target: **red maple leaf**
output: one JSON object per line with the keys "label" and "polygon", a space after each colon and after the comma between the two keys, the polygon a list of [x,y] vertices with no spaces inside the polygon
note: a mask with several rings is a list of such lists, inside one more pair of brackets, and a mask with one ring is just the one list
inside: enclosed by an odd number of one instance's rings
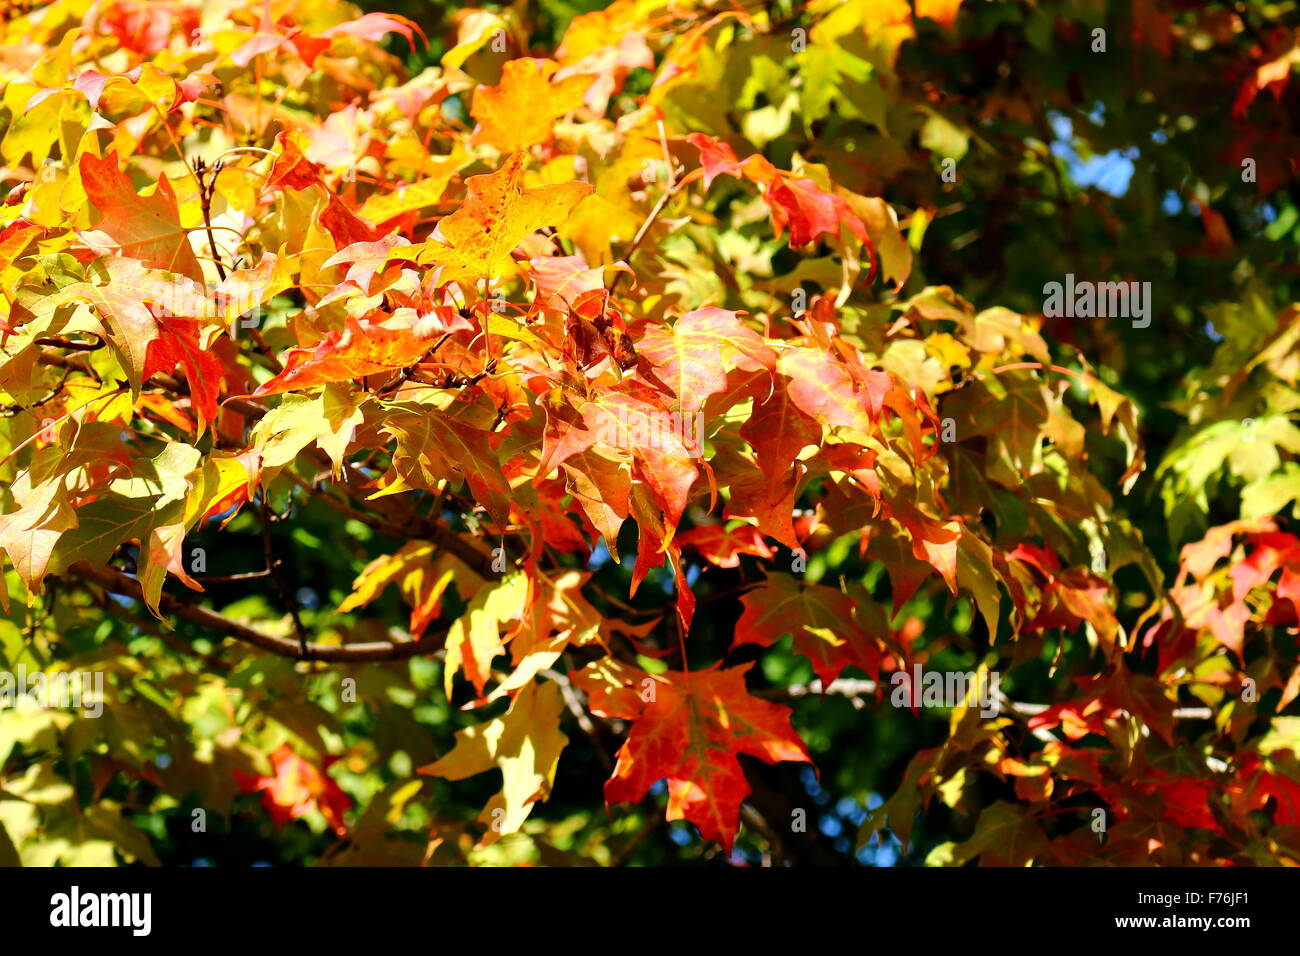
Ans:
{"label": "red maple leaf", "polygon": [[[342,815],[352,806],[351,801],[334,780],[312,764],[295,754],[288,744],[284,744],[270,756],[273,771],[271,776],[260,776],[237,769],[233,772],[244,793],[262,792],[262,802],[277,827],[289,821],[303,816],[314,808],[320,811],[334,832],[341,837],[348,832]],[[326,767],[337,758],[328,758]]]}
{"label": "red maple leaf", "polygon": [[718,841],[730,852],[739,824],[739,807],[750,789],[736,756],[745,753],[771,763],[782,761],[812,761],[789,722],[789,710],[750,695],[743,677],[753,664],[726,669],[685,673],[670,671],[655,677],[648,701],[627,695],[607,698],[623,719],[636,720],[632,730],[619,752],[617,766],[604,788],[608,804],[640,801],[658,779],[667,779],[669,799],[666,817],[670,820],[684,819],[696,825],[704,838]]}

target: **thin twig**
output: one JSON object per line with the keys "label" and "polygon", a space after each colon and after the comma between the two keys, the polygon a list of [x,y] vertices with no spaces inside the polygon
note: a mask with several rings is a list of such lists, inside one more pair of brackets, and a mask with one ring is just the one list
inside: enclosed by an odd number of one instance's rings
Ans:
{"label": "thin twig", "polygon": [[571,682],[567,676],[550,668],[540,673],[558,686],[567,708],[591,743],[606,772],[612,771],[613,763],[605,749],[605,745]]}
{"label": "thin twig", "polygon": [[211,219],[211,205],[217,176],[223,167],[219,160],[213,167],[213,174],[210,181],[206,175],[206,164],[200,156],[195,161],[193,172],[200,188],[199,193],[204,223],[212,258],[220,279],[224,282],[227,276],[216,246]]}
{"label": "thin twig", "polygon": [[278,594],[282,605],[291,616],[296,634],[305,657],[308,640],[300,615],[297,602],[290,593],[283,579],[278,572],[283,565],[282,561],[274,556],[270,530],[270,526],[273,520],[267,500],[266,489],[259,497],[259,506],[261,517],[261,534],[266,568]]}
{"label": "thin twig", "polygon": [[[686,177],[664,192],[641,225],[623,256],[623,261],[630,263],[631,258],[638,248],[650,229],[670,200],[679,192],[682,187],[690,181],[690,177]],[[621,280],[626,273],[620,270],[611,282],[608,292],[611,296],[615,293]]]}

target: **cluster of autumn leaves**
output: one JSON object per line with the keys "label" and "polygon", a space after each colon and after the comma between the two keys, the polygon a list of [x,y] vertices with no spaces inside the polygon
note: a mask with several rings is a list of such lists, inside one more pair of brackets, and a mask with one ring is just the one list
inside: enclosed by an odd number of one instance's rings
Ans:
{"label": "cluster of autumn leaves", "polygon": [[[943,848],[942,861],[1078,861],[1159,847],[1187,863],[1210,859],[1170,827],[1224,828],[1203,809],[1209,771],[1168,771],[1182,668],[1214,668],[1220,696],[1240,684],[1244,628],[1293,621],[1300,544],[1272,527],[1219,529],[1190,555],[1170,592],[1093,468],[1084,428],[1110,438],[1124,489],[1144,467],[1134,407],[1077,358],[1063,373],[1031,316],[974,307],[945,287],[899,298],[912,258],[893,210],[801,160],[782,169],[726,130],[680,129],[665,121],[700,48],[762,23],[703,4],[618,3],[573,21],[555,55],[507,58],[494,85],[461,69],[510,32],[495,14],[473,14],[439,66],[406,80],[380,39],[422,40],[402,18],[300,2],[55,2],[5,27],[3,161],[23,176],[0,214],[0,384],[12,413],[0,425],[5,474],[0,543],[23,601],[57,577],[103,589],[93,574],[139,546],[123,593],[160,613],[166,578],[176,601],[201,604],[203,585],[187,563],[186,537],[258,506],[274,483],[329,500],[396,539],[363,569],[337,614],[352,621],[392,585],[409,608],[409,640],[437,639],[446,697],[468,684],[475,703],[510,702],[421,772],[453,780],[499,769],[503,786],[480,814],[482,845],[519,830],[550,789],[566,742],[566,684],[592,715],[630,724],[604,792],[610,804],[635,803],[666,779],[667,813],[730,848],[750,786],[738,757],[812,762],[784,707],[754,694],[751,665],[687,666],[697,599],[688,573],[754,565],[732,645],[770,647],[788,635],[826,687],[847,669],[874,679],[927,658],[901,613],[921,589],[970,601],[1003,668],[1056,655],[1068,634],[1085,633],[1099,663],[1028,720],[1010,704],[991,722],[959,707],[947,743],[914,758],[903,786],[867,823],[907,838],[919,806],[956,797],[967,776],[988,772],[1014,784],[1020,804],[994,804],[971,843]],[[775,294],[763,310],[703,300],[675,275],[670,250],[686,244],[706,259],[743,232],[809,257],[827,251],[805,307]],[[317,806],[342,834],[346,799],[327,774],[283,747],[266,756],[271,773],[239,776],[284,821]],[[628,601],[662,568],[674,593],[663,615],[625,618],[588,589],[587,560],[598,544],[632,565]],[[1231,769],[1241,815],[1275,803],[1277,824],[1292,824],[1298,779],[1285,759],[1259,746]],[[887,598],[856,581],[808,581],[804,560],[844,537],[888,574]],[[1084,793],[1116,815],[1106,850],[1088,828],[1049,841],[1036,811]],[[1117,618],[1112,572],[1130,562],[1147,572],[1154,623],[1128,631]],[[1250,603],[1281,568],[1276,603],[1262,618]],[[348,643],[346,626],[302,648],[304,658]],[[1161,657],[1154,675],[1129,666],[1150,645]],[[705,434],[683,435],[662,423],[697,421]],[[637,96],[624,91],[633,70],[650,74]],[[452,620],[443,611],[450,593],[466,608]],[[1246,561],[1217,569],[1236,546]]]}

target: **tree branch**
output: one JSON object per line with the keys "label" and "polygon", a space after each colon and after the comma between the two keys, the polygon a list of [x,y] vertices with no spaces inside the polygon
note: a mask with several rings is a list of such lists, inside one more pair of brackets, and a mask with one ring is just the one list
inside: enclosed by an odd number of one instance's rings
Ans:
{"label": "tree branch", "polygon": [[[415,641],[404,643],[378,642],[343,645],[301,644],[296,640],[265,634],[206,608],[191,604],[164,593],[159,602],[160,609],[225,636],[234,638],[271,653],[299,660],[314,660],[326,662],[351,662],[401,660],[435,651],[445,643],[446,631],[442,630]],[[71,573],[108,591],[143,601],[142,589],[138,582],[115,568],[94,569],[82,562],[69,569]]]}

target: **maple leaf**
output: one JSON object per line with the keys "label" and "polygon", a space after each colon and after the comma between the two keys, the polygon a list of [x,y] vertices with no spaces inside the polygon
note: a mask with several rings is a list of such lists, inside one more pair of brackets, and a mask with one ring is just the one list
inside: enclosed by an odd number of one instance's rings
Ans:
{"label": "maple leaf", "polygon": [[740,427],[739,434],[755,450],[757,467],[732,478],[732,494],[726,509],[728,516],[756,518],[762,531],[791,548],[800,546],[790,519],[803,467],[798,461],[806,448],[819,446],[823,430],[816,419],[805,412],[793,400],[789,388],[790,380],[782,374],[765,400],[755,405],[751,417]]}
{"label": "maple leaf", "polygon": [[146,3],[127,0],[110,5],[104,13],[104,24],[124,48],[142,56],[149,56],[167,48],[175,34],[188,38],[199,25],[199,10],[189,4],[169,0],[153,3]]}
{"label": "maple leaf", "polygon": [[1161,783],[1159,790],[1166,801],[1166,817],[1183,827],[1200,827],[1217,831],[1221,829],[1209,809],[1208,802],[1218,789],[1213,782],[1191,777],[1183,777]]}
{"label": "maple leaf", "polygon": [[1025,807],[1002,800],[985,807],[975,825],[975,830],[970,839],[951,847],[946,862],[950,865],[961,865],[977,857],[981,866],[1024,866],[1033,860],[1046,854],[1050,845],[1046,834]]}
{"label": "maple leaf", "polygon": [[65,531],[77,527],[78,517],[69,500],[62,480],[47,480],[31,488],[29,481],[20,479],[12,489],[18,508],[0,517],[0,546],[29,590],[38,588],[49,568],[55,547]]}
{"label": "maple leaf", "polygon": [[[579,21],[592,20],[608,11],[596,11],[573,19],[556,56],[564,65],[554,78],[561,81],[574,76],[588,76],[590,84],[584,95],[584,102],[595,115],[604,116],[608,108],[610,98],[622,89],[629,71],[637,68],[654,69],[654,56],[642,31],[628,27],[606,35],[603,26],[591,21],[585,28]],[[610,44],[604,38],[609,35],[618,35],[618,44]]]}
{"label": "maple leaf", "polygon": [[770,646],[786,634],[792,635],[794,651],[808,657],[824,687],[834,680],[847,665],[857,666],[873,679],[878,674],[881,657],[879,635],[869,636],[855,619],[855,600],[838,589],[818,584],[807,584],[788,574],[769,571],[762,585],[747,592],[741,599],[744,611],[736,625],[734,645],[747,644]]}
{"label": "maple leaf", "polygon": [[461,598],[472,598],[483,580],[452,555],[438,552],[434,545],[425,541],[413,540],[405,543],[395,553],[378,557],[367,564],[353,582],[351,592],[338,607],[338,613],[345,613],[370,604],[390,583],[397,583],[404,599],[410,608],[409,629],[413,636],[421,636],[432,621],[440,615],[444,593],[455,579]]}
{"label": "maple leaf", "polygon": [[323,170],[307,158],[302,147],[303,138],[290,131],[284,131],[277,136],[277,144],[280,149],[266,181],[267,188],[285,187],[295,190],[302,190],[322,183]]}
{"label": "maple leaf", "polygon": [[286,130],[277,134],[276,143],[280,150],[266,182],[267,189],[290,189],[298,192],[315,186],[325,198],[325,208],[320,214],[320,221],[340,249],[359,243],[375,242],[381,238],[379,230],[357,214],[336,194],[324,182],[321,168],[306,158],[302,146],[303,136],[295,130]]}
{"label": "maple leaf", "polygon": [[[1262,811],[1272,800],[1274,809],[1271,815],[1275,823],[1290,826],[1300,823],[1300,780],[1295,779],[1297,770],[1294,755],[1288,752],[1270,752],[1266,760],[1256,753],[1242,753],[1236,772],[1236,778],[1227,790],[1234,812],[1242,815]],[[1218,823],[1212,819],[1207,828],[1223,831]],[[1211,785],[1211,794],[1218,789]]]}
{"label": "maple leaf", "polygon": [[632,483],[631,466],[615,454],[607,454],[589,447],[566,456],[561,466],[566,476],[566,489],[573,494],[579,506],[602,536],[612,556],[618,557],[617,541],[619,529],[629,514],[629,497]]}
{"label": "maple leaf", "polygon": [[456,37],[456,45],[443,54],[440,62],[445,69],[461,69],[469,57],[495,37],[506,36],[509,24],[494,12],[479,10],[468,11],[460,22]]}
{"label": "maple leaf", "polygon": [[111,151],[103,160],[84,152],[77,163],[82,185],[89,203],[98,215],[92,220],[93,230],[79,232],[80,239],[89,247],[102,254],[117,253],[129,259],[136,259],[155,269],[176,273],[198,282],[203,282],[203,275],[189,242],[187,229],[181,227],[175,194],[165,175],[160,177],[152,194],[146,197],[139,196],[125,174],[119,169],[117,153]]}
{"label": "maple leaf", "polygon": [[444,691],[451,698],[454,676],[457,670],[462,668],[480,696],[490,675],[492,661],[507,643],[500,633],[501,626],[520,622],[528,603],[529,582],[523,574],[509,574],[490,586],[481,588],[470,602],[463,616],[454,623],[446,640],[446,655],[444,667]]}
{"label": "maple leaf", "polygon": [[585,293],[604,289],[601,269],[589,267],[586,261],[578,256],[543,256],[531,260],[529,264],[530,277],[537,291],[538,298],[553,308],[567,308],[578,297]]}
{"label": "maple leaf", "polygon": [[915,7],[915,17],[927,17],[936,21],[946,28],[951,29],[956,20],[962,0],[916,0]]}
{"label": "maple leaf", "polygon": [[521,58],[508,61],[504,66],[499,86],[481,88],[475,92],[470,114],[480,123],[473,136],[473,143],[490,144],[506,153],[547,142],[553,137],[555,121],[579,107],[592,80],[591,76],[573,75],[562,78],[554,77],[560,65],[553,60]]}
{"label": "maple leaf", "polygon": [[681,417],[675,420],[645,389],[630,386],[596,393],[575,410],[571,406],[547,404],[547,422],[538,474],[545,475],[574,456],[597,445],[621,450],[632,463],[633,472],[646,486],[664,514],[667,533],[675,529],[688,502],[699,472],[696,462],[699,454],[687,446]]}
{"label": "maple leaf", "polygon": [[0,232],[0,273],[4,272],[27,248],[33,239],[37,238],[45,231],[42,227],[21,218],[8,223]]}
{"label": "maple leaf", "polygon": [[670,330],[652,330],[638,341],[637,351],[655,367],[657,375],[670,387],[683,414],[693,414],[701,409],[707,400],[727,387],[727,372],[737,368],[744,371],[773,370],[776,356],[758,334],[740,322],[735,312],[710,307],[692,311],[678,318]]}
{"label": "maple leaf", "polygon": [[748,554],[767,559],[775,557],[776,551],[768,546],[759,532],[750,525],[742,525],[728,532],[720,522],[690,529],[675,536],[679,545],[692,548],[713,565],[723,568],[740,567],[740,554]]}
{"label": "maple leaf", "polygon": [[797,249],[810,244],[823,235],[838,237],[842,223],[863,243],[869,245],[871,241],[865,226],[843,198],[824,191],[811,179],[790,177],[772,178],[764,197],[771,209],[774,230],[779,234],[790,228],[790,246]]}
{"label": "maple leaf", "polygon": [[815,181],[778,170],[757,153],[741,162],[729,145],[696,132],[686,138],[700,153],[706,190],[722,174],[747,178],[764,188],[763,196],[771,212],[774,231],[779,234],[790,228],[790,247],[797,248],[807,246],[823,235],[838,237],[843,224],[864,244],[871,248],[873,244],[866,226],[844,198],[824,191]]}
{"label": "maple leaf", "polygon": [[[745,668],[687,670],[720,654],[758,658],[769,678],[786,671],[777,648],[789,641],[821,681],[975,655],[1013,675],[995,720],[955,707],[946,728],[887,708],[854,713],[791,686],[809,742],[864,728],[902,755],[902,781],[867,818],[860,838],[888,829],[933,865],[1264,864],[1300,859],[1300,306],[1286,303],[1293,209],[1249,209],[1260,197],[1286,195],[1298,152],[1287,109],[1300,46],[1277,15],[1254,12],[1245,32],[1222,10],[1138,0],[1130,45],[1165,67],[1195,54],[1219,67],[1210,80],[1162,86],[1171,114],[1190,116],[1201,135],[1142,137],[1162,168],[1185,168],[1190,142],[1222,141],[1243,182],[1180,219],[1126,205],[1154,252],[1233,255],[1252,279],[1229,304],[1207,301],[1215,278],[1184,269],[1161,301],[1172,322],[1207,309],[1185,349],[1140,348],[1127,326],[977,307],[946,285],[949,276],[991,303],[1032,273],[1134,270],[1107,206],[1063,172],[1052,202],[1071,211],[1075,243],[1063,252],[1024,176],[1000,176],[997,229],[970,230],[972,177],[948,174],[985,145],[1053,127],[1052,104],[1078,100],[1063,84],[1089,44],[1058,42],[1051,15],[998,24],[1013,66],[1055,55],[1063,67],[1025,84],[959,84],[944,64],[978,60],[987,25],[957,0],[814,0],[784,11],[794,51],[729,6],[684,13],[627,0],[572,18],[557,49],[532,6],[457,11],[443,59],[408,79],[397,60],[418,32],[398,16],[301,1],[102,0],[8,5],[0,151],[11,187],[0,206],[0,604],[21,632],[17,651],[71,671],[109,668],[135,688],[118,697],[76,780],[60,751],[62,718],[6,713],[0,729],[0,808],[40,804],[41,827],[10,815],[0,824],[0,863],[155,862],[149,837],[119,819],[118,797],[226,805],[240,787],[261,794],[277,825],[318,807],[342,835],[348,801],[320,767],[282,747],[284,729],[324,754],[318,679],[294,691],[293,660],[356,671],[375,722],[325,701],[363,802],[352,837],[326,854],[330,861],[386,863],[644,862],[670,844],[621,842],[612,857],[587,839],[594,760],[566,753],[560,725],[572,716],[594,743],[627,731],[605,801],[642,799],[655,779],[668,780],[668,814],[731,846],[750,768],[738,754],[807,761],[786,710],[745,689]],[[434,760],[422,728],[454,693],[497,715],[468,730],[418,780],[392,779],[405,752]],[[158,700],[220,746],[152,764],[135,744],[158,728]],[[1145,471],[1144,438],[1166,451],[1157,473],[1165,510],[1115,509]],[[233,741],[268,756],[271,773],[229,773]],[[810,840],[752,839],[780,863],[805,861]],[[564,811],[528,820],[567,759]],[[500,787],[481,813],[477,852],[459,798]],[[850,747],[825,769],[833,785],[872,762]],[[427,648],[442,646],[442,687],[429,700]],[[1099,842],[1079,805],[1107,807],[1108,832]],[[896,295],[860,287],[864,258]],[[261,530],[258,562],[240,560],[246,533]],[[437,790],[430,813],[404,811],[421,791]],[[1231,110],[1196,110],[1233,84]],[[632,724],[589,727],[585,710]],[[1075,125],[1075,140],[1097,147],[1095,129]]]}
{"label": "maple leaf", "polygon": [[645,671],[612,657],[603,657],[569,673],[570,681],[587,695],[591,712],[602,717],[631,717],[642,713],[646,705],[657,693],[657,680]]}
{"label": "maple leaf", "polygon": [[500,683],[489,699],[513,692],[555,664],[568,647],[601,644],[608,648],[603,635],[607,623],[600,613],[582,594],[581,588],[592,576],[587,572],[565,571],[553,576],[542,574],[535,580],[533,600],[521,619],[521,628],[510,638],[509,649],[514,671]]}
{"label": "maple leaf", "polygon": [[495,768],[501,770],[503,789],[489,801],[478,818],[488,826],[479,846],[488,845],[503,836],[517,831],[526,819],[534,803],[549,796],[558,759],[568,740],[559,728],[559,718],[565,707],[557,685],[532,683],[522,686],[505,714],[489,722],[458,731],[454,748],[435,763],[419,768],[418,773],[457,781]]}
{"label": "maple leaf", "polygon": [[377,495],[395,494],[413,488],[430,488],[442,481],[467,481],[471,490],[495,521],[503,526],[508,522],[510,486],[501,468],[500,460],[489,443],[491,433],[460,421],[436,409],[414,403],[394,403],[386,408],[382,428],[397,440],[397,448],[392,460],[392,470],[397,479],[387,484]]}
{"label": "maple leaf", "polygon": [[289,352],[280,373],[260,386],[253,394],[258,397],[330,383],[362,378],[369,375],[394,372],[418,362],[443,336],[451,315],[449,307],[442,314],[434,313],[418,319],[413,315],[389,318],[382,322],[346,318],[344,331],[328,333],[314,349],[294,349]]}
{"label": "maple leaf", "polygon": [[[1062,570],[1056,556],[1046,549],[1023,544],[1007,555],[1007,561],[1016,561],[1033,566],[1044,579],[1041,585],[1042,600],[1026,626],[1033,631],[1053,627],[1075,627],[1085,620],[1091,623],[1107,647],[1114,645],[1118,631],[1118,623],[1108,603],[1110,588],[1105,582],[1090,572],[1078,569]],[[1019,598],[1016,587],[1012,586],[1013,596]]]}
{"label": "maple leaf", "polygon": [[404,36],[414,51],[414,36],[418,31],[423,38],[423,31],[412,21],[397,14],[371,13],[335,25],[317,33],[310,33],[294,25],[292,18],[286,15],[276,20],[271,20],[271,9],[269,3],[262,8],[255,31],[237,48],[230,54],[230,60],[244,68],[258,56],[280,50],[293,52],[309,68],[316,66],[317,57],[331,46],[332,39],[337,36],[349,35],[377,42],[390,33],[398,33]]}
{"label": "maple leaf", "polygon": [[439,173],[409,184],[399,184],[393,191],[370,196],[357,211],[362,218],[375,223],[384,224],[414,211],[438,204],[443,197],[449,183],[463,160],[453,155],[441,164]]}
{"label": "maple leaf", "polygon": [[205,423],[215,421],[218,413],[217,402],[225,372],[220,360],[210,351],[202,348],[199,341],[200,323],[181,319],[162,318],[157,321],[158,337],[148,343],[142,377],[145,381],[156,371],[169,372],[178,365],[183,367],[193,406],[199,414],[200,435]]}
{"label": "maple leaf", "polygon": [[[84,94],[92,109],[99,111],[103,100],[107,112],[115,112],[139,96],[170,111],[183,102],[192,102],[197,96],[197,92],[206,81],[202,76],[179,84],[153,64],[144,63],[124,73],[106,76],[95,70],[84,70],[70,86]],[[46,97],[56,94],[58,90],[50,89],[39,93],[28,102],[27,108],[29,112]]]}
{"label": "maple leaf", "polygon": [[364,14],[356,19],[337,24],[321,32],[320,36],[328,38],[344,35],[354,36],[376,42],[383,40],[388,34],[395,33],[403,35],[414,52],[415,48],[414,38],[417,33],[423,38],[425,33],[416,22],[406,17],[392,13],[373,12]]}
{"label": "maple leaf", "polygon": [[[218,283],[208,301],[219,310],[215,318],[224,324],[228,324],[266,304],[277,295],[293,286],[290,257],[284,254],[282,247],[281,254],[265,253],[255,267],[230,271],[225,280]],[[206,309],[202,314],[209,315]]]}
{"label": "maple leaf", "polygon": [[808,347],[796,347],[783,352],[777,361],[777,371],[787,379],[786,387],[791,402],[800,410],[823,425],[848,429],[850,436],[868,436],[875,421],[879,421],[885,395],[893,385],[887,373],[871,373],[865,387],[855,381],[851,371],[824,351]]}
{"label": "maple leaf", "polygon": [[988,476],[1009,487],[1020,487],[1024,476],[1035,474],[1042,470],[1043,429],[1048,420],[1050,401],[1046,386],[1028,371],[1016,371],[997,376],[983,377],[969,388],[960,391],[944,404],[944,415],[957,415],[970,422],[970,434],[984,436],[989,439]]}
{"label": "maple leaf", "polygon": [[293,461],[304,448],[314,443],[329,456],[334,464],[336,477],[340,472],[342,459],[364,417],[358,406],[366,397],[350,392],[344,385],[330,384],[316,397],[289,394],[259,420],[250,435],[250,451],[257,462],[255,473],[258,477],[276,470]]}
{"label": "maple leaf", "polygon": [[1116,716],[1131,716],[1149,727],[1168,743],[1173,741],[1174,724],[1172,691],[1166,684],[1147,676],[1134,674],[1121,664],[1105,675],[1084,680],[1085,692],[1074,701],[1053,705],[1030,719],[1029,728],[1034,729],[1060,726],[1069,739],[1076,740],[1090,733],[1105,736],[1106,721]]}
{"label": "maple leaf", "polygon": [[670,671],[654,677],[653,697],[639,709],[626,698],[608,694],[603,702],[609,714],[636,722],[619,752],[615,771],[604,787],[608,803],[639,802],[657,780],[666,777],[669,797],[666,819],[694,822],[705,839],[718,841],[730,852],[739,824],[739,806],[750,790],[736,756],[746,754],[768,762],[792,761],[812,763],[804,745],[790,727],[788,709],[752,696],[745,686],[745,675],[752,665],[687,673]]}
{"label": "maple leaf", "polygon": [[[525,189],[523,169],[525,152],[514,152],[494,173],[469,177],[465,182],[469,197],[455,212],[441,220],[435,232],[425,244],[413,249],[420,263],[438,267],[438,284],[514,276],[519,269],[510,255],[528,234],[544,227],[562,224],[579,201],[592,192],[592,186],[577,181]],[[390,251],[390,257],[409,257],[411,250]]]}
{"label": "maple leaf", "polygon": [[[151,347],[160,335],[159,325],[148,303],[163,302],[173,303],[178,295],[177,285],[190,282],[177,275],[147,268],[137,259],[109,258],[93,265],[89,271],[94,280],[71,283],[41,302],[38,314],[48,314],[69,303],[84,302],[100,317],[102,332],[126,373],[132,390],[137,393],[143,385]],[[154,370],[161,368],[166,361],[158,357]],[[167,354],[172,348],[164,344],[164,353],[154,352],[156,356]],[[197,286],[190,283],[193,294],[197,297]]]}
{"label": "maple leaf", "polygon": [[184,520],[186,503],[192,488],[191,476],[201,463],[197,449],[180,441],[167,444],[155,458],[134,462],[128,474],[110,481],[93,499],[77,508],[75,526],[64,531],[52,548],[49,570],[57,573],[83,561],[94,567],[104,567],[118,547],[127,542],[146,543],[145,570],[157,558],[158,546],[149,554],[151,532]]}
{"label": "maple leaf", "polygon": [[913,544],[913,556],[918,560],[929,564],[939,571],[951,591],[956,593],[958,543],[964,532],[959,522],[952,521],[942,522],[927,515],[902,498],[890,502],[888,512],[907,532]]}
{"label": "maple leaf", "polygon": [[676,593],[676,610],[680,632],[684,635],[689,633],[696,605],[694,593],[689,585],[682,560],[680,547],[673,539],[674,527],[668,523],[668,518],[642,485],[634,485],[630,495],[631,511],[638,526],[637,556],[630,583],[629,594],[633,596],[649,571],[666,563],[671,567]]}
{"label": "maple leaf", "polygon": [[178,445],[170,446],[168,452],[155,461],[155,469],[171,472],[182,479],[186,486],[182,505],[160,507],[146,537],[141,542],[138,576],[146,606],[157,616],[163,583],[169,573],[189,587],[200,592],[205,588],[191,576],[185,561],[185,535],[220,503],[246,496],[250,477],[248,465],[240,456],[215,455],[201,461],[189,454],[189,446]]}
{"label": "maple leaf", "polygon": [[[273,772],[268,776],[255,775],[235,767],[234,774],[244,793],[261,792],[263,803],[277,826],[304,816],[314,808],[320,811],[335,834],[341,837],[348,833],[344,815],[353,803],[335,781],[319,768],[298,756],[288,744],[282,744],[270,757]],[[334,760],[330,759],[325,763],[325,769]]]}
{"label": "maple leaf", "polygon": [[[371,283],[376,273],[383,271],[388,261],[388,254],[394,247],[411,244],[405,238],[398,236],[388,236],[374,242],[358,242],[344,247],[324,261],[321,265],[322,270],[345,262],[349,264],[344,281],[351,284],[363,292],[369,293]],[[321,304],[332,298],[335,293],[331,293]]]}
{"label": "maple leaf", "polygon": [[731,146],[700,133],[691,133],[686,140],[698,149],[700,153],[705,189],[709,188],[717,177],[724,174],[738,177],[742,175],[742,165]]}
{"label": "maple leaf", "polygon": [[794,506],[806,469],[800,464],[786,472],[774,472],[739,461],[735,466],[721,464],[714,466],[715,472],[729,488],[730,496],[723,513],[725,519],[737,518],[752,521],[757,531],[785,545],[793,551],[801,547],[801,538],[793,522]]}

